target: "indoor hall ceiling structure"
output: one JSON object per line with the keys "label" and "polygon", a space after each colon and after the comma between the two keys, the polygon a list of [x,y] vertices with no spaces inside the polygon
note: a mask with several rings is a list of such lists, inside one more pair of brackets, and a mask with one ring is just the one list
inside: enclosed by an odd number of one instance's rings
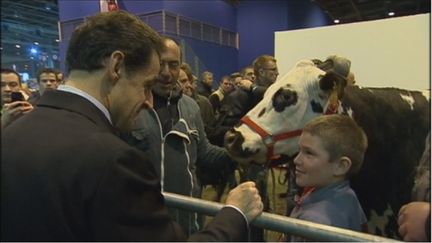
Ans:
{"label": "indoor hall ceiling structure", "polygon": [[425,13],[430,13],[431,4],[431,0],[310,0],[315,3],[334,21],[339,19],[339,23],[347,23],[382,19],[390,17],[397,17]]}
{"label": "indoor hall ceiling structure", "polygon": [[58,56],[59,35],[58,34],[58,19],[59,21],[57,0],[1,0],[1,49],[2,63],[13,63],[24,62],[30,59],[37,61],[46,61],[53,58],[57,60]]}
{"label": "indoor hall ceiling structure", "polygon": [[[398,17],[426,13],[430,13],[431,4],[431,0],[308,0],[317,5],[333,20],[339,20],[339,23],[347,23],[372,20],[382,19],[390,17]],[[225,0],[233,6],[238,6],[241,2],[254,1],[256,0]],[[307,0],[280,0],[283,1],[309,1]],[[264,2],[266,1],[262,0],[260,1]],[[390,14],[392,12],[395,14]]]}

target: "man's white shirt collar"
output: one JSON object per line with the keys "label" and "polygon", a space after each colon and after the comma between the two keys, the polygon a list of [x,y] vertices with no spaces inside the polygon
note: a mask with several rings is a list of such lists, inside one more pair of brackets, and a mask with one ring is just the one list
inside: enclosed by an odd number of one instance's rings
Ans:
{"label": "man's white shirt collar", "polygon": [[105,106],[92,96],[87,93],[86,92],[75,87],[74,87],[67,85],[59,85],[57,89],[62,91],[75,94],[80,96],[86,99],[96,106],[97,108],[101,110],[103,114],[104,114],[111,124],[112,126],[112,121],[109,113]]}

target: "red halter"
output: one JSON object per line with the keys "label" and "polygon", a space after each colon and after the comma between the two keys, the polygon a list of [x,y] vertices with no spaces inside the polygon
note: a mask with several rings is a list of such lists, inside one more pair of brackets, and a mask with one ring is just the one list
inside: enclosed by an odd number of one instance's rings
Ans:
{"label": "red halter", "polygon": [[270,160],[276,159],[280,157],[280,155],[274,155],[274,144],[278,141],[288,139],[292,137],[296,137],[301,135],[302,131],[301,129],[275,135],[273,135],[262,128],[257,124],[249,117],[248,116],[244,116],[241,120],[242,122],[248,126],[262,137],[263,142],[266,146],[268,150],[267,153],[267,158]]}
{"label": "red halter", "polygon": [[[280,158],[280,155],[274,155],[274,146],[276,142],[299,136],[301,135],[303,129],[300,129],[279,134],[274,135],[270,133],[253,121],[250,117],[246,115],[240,120],[258,134],[260,135],[264,143],[267,148],[267,158],[269,161],[271,160]],[[326,111],[322,114],[327,115],[332,114],[336,114],[338,110],[340,104],[338,100],[334,103],[328,103]]]}

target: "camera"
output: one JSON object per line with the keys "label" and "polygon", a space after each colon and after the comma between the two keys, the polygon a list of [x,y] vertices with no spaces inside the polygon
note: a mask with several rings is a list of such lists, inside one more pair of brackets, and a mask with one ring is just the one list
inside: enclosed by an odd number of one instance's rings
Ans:
{"label": "camera", "polygon": [[11,102],[20,101],[25,101],[25,99],[22,93],[20,92],[12,92],[11,95]]}

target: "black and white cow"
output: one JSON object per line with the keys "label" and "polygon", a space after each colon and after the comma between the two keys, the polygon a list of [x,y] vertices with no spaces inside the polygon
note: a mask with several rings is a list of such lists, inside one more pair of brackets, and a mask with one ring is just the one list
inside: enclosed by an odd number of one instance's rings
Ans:
{"label": "black and white cow", "polygon": [[430,129],[430,96],[429,92],[410,91],[393,88],[363,88],[356,86],[346,86],[346,80],[331,72],[325,72],[315,66],[311,61],[302,60],[292,70],[273,84],[266,92],[262,101],[257,105],[242,119],[243,123],[227,133],[225,144],[230,154],[240,161],[251,161],[262,164],[268,162],[270,158],[282,155],[292,157],[297,153],[299,136],[304,125],[314,117],[330,113],[344,113],[352,117],[364,130],[368,137],[369,144],[362,169],[351,181],[352,188],[355,190],[368,218],[368,228],[370,233],[389,237],[397,238],[397,212],[401,206],[409,201],[415,170],[424,148],[424,141]]}

